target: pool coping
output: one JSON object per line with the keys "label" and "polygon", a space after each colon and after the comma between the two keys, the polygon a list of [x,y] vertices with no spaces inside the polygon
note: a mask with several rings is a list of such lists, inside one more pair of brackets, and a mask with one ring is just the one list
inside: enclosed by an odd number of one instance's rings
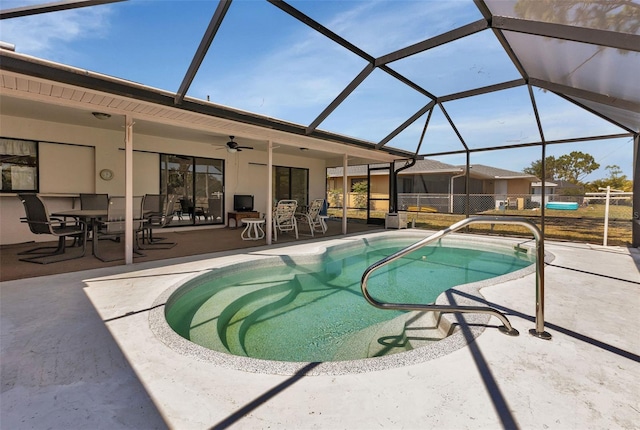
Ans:
{"label": "pool coping", "polygon": [[[294,375],[304,371],[305,375],[343,375],[378,371],[421,363],[446,355],[466,346],[486,330],[492,316],[485,314],[442,314],[448,324],[456,325],[459,329],[440,341],[404,352],[374,358],[316,363],[275,361],[238,356],[211,350],[196,344],[178,335],[168,324],[165,317],[165,306],[171,295],[191,280],[207,272],[199,272],[168,287],[156,299],[149,314],[149,326],[155,337],[175,352],[205,362],[231,369],[263,374]],[[283,255],[291,256],[294,261],[315,260],[330,247],[365,241],[370,238],[377,240],[390,236],[397,237],[415,236],[417,240],[424,238],[424,233],[410,230],[393,230],[330,240],[310,245],[293,245],[282,248],[257,251],[246,256],[247,260],[240,263],[236,261],[221,265],[213,270],[232,270],[237,265],[252,261],[259,265],[271,265],[273,260]],[[454,287],[440,294],[435,303],[439,305],[474,306],[485,305],[480,289],[524,277],[535,272],[535,263],[527,267],[498,277]],[[447,241],[465,243],[480,243],[502,248],[525,244],[532,241],[519,238],[499,238],[457,233],[447,236]],[[555,258],[553,254],[545,252],[545,263],[549,263]]]}

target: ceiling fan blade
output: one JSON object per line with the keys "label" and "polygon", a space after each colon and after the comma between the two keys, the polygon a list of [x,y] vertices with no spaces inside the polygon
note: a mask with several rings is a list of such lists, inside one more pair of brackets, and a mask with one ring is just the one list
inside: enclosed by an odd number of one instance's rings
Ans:
{"label": "ceiling fan blade", "polygon": [[237,148],[247,149],[251,150],[255,149],[253,147],[243,146],[237,146]]}

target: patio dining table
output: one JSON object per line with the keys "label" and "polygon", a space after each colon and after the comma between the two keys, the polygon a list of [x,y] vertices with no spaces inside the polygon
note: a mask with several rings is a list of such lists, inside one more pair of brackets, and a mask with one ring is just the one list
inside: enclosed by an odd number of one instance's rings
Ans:
{"label": "patio dining table", "polygon": [[[82,219],[85,223],[87,229],[90,225],[94,233],[95,231],[98,219],[106,217],[108,213],[106,209],[75,209],[73,210],[58,211],[51,214],[52,217],[76,217]],[[92,240],[92,255],[96,255],[97,240]]]}

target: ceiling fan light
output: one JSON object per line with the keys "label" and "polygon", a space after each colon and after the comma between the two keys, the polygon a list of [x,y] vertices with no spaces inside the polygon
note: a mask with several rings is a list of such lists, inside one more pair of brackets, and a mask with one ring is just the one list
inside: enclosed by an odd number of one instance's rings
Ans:
{"label": "ceiling fan light", "polygon": [[230,153],[236,153],[238,150],[235,148],[227,147],[227,152]]}

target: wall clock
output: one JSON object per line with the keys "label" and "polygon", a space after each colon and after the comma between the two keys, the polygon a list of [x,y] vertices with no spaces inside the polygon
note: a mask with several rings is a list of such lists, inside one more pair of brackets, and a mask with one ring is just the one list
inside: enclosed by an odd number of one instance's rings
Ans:
{"label": "wall clock", "polygon": [[108,181],[112,179],[114,175],[113,171],[109,169],[104,169],[100,171],[100,176],[103,180]]}

